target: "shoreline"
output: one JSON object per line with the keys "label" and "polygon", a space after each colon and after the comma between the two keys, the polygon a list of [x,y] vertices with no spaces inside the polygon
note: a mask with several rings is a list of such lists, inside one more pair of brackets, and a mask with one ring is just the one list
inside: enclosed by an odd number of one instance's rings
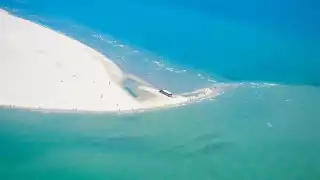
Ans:
{"label": "shoreline", "polygon": [[3,109],[18,110],[25,111],[23,110],[29,111],[45,113],[57,113],[80,114],[85,113],[85,114],[89,113],[96,114],[122,114],[141,113],[160,110],[164,109],[167,109],[178,108],[182,106],[186,106],[195,104],[203,102],[209,100],[213,100],[217,97],[224,93],[223,90],[222,92],[212,97],[205,98],[192,100],[189,100],[185,102],[180,103],[176,103],[164,106],[159,106],[142,108],[131,110],[122,110],[118,111],[110,110],[83,110],[63,109],[49,109],[33,107],[22,106],[10,105],[0,105],[0,110]]}
{"label": "shoreline", "polygon": [[[141,113],[160,110],[165,109],[178,108],[182,106],[186,106],[195,104],[199,103],[210,100],[209,101],[213,100],[224,93],[224,91],[220,91],[212,96],[204,97],[205,98],[194,99],[179,103],[175,103],[164,106],[159,106],[142,108],[131,110],[123,110],[119,111],[109,110],[86,110],[66,109],[57,109],[59,108],[53,109],[47,109],[35,107],[22,106],[10,105],[6,105],[0,104],[0,110],[2,109],[19,110],[24,111],[24,110],[36,112],[47,113],[57,113],[80,114],[85,113],[85,114],[89,113],[96,114],[117,114],[121,115],[122,114]],[[222,84],[222,86],[224,85],[226,84]],[[233,85],[236,86],[238,85]]]}
{"label": "shoreline", "polygon": [[[4,39],[3,50],[0,49],[0,58],[4,65],[0,71],[0,82],[4,85],[0,92],[0,107],[22,109],[27,109],[43,111],[86,112],[135,112],[179,106],[218,96],[220,92],[213,92],[212,87],[200,89],[187,93],[174,95],[174,97],[166,97],[150,84],[142,78],[123,72],[119,66],[96,50],[88,46],[77,40],[60,33],[40,24],[35,23],[29,20],[17,17],[0,8],[0,20],[2,24],[1,29],[0,39]],[[143,100],[139,97],[132,97],[124,87],[123,82],[127,79],[133,80],[139,83],[138,90],[140,95],[147,97]]]}

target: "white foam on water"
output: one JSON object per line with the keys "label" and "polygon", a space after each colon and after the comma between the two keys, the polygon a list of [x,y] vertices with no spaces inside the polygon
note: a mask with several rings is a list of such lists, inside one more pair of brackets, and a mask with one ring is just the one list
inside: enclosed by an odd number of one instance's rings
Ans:
{"label": "white foam on water", "polygon": [[122,44],[117,44],[113,46],[117,47],[124,48],[124,45]]}
{"label": "white foam on water", "polygon": [[173,72],[174,71],[173,68],[164,68],[167,70]]}
{"label": "white foam on water", "polygon": [[254,82],[251,82],[247,83],[238,83],[242,85],[248,84],[250,87],[255,88],[268,88],[276,86],[279,86],[279,84],[271,83],[262,83]]}
{"label": "white foam on water", "polygon": [[267,125],[270,129],[271,128],[274,126],[269,122],[268,121]]}
{"label": "white foam on water", "polygon": [[161,61],[153,60],[155,61],[151,61],[159,67],[164,67],[164,65],[163,61],[159,60]]}
{"label": "white foam on water", "polygon": [[216,81],[212,79],[209,79],[206,81],[216,83]]}
{"label": "white foam on water", "polygon": [[187,71],[183,69],[184,70],[177,70],[179,69],[175,70],[174,72],[179,74],[182,73],[186,73]]}
{"label": "white foam on water", "polygon": [[94,37],[102,40],[105,41],[104,37],[102,35],[96,34],[91,35]]}

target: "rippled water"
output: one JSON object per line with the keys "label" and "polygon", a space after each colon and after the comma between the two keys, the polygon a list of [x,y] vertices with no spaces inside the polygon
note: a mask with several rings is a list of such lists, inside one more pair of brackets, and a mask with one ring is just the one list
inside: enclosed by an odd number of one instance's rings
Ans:
{"label": "rippled water", "polygon": [[305,179],[316,180],[320,178],[320,160],[318,154],[320,148],[318,127],[319,121],[320,94],[318,72],[320,52],[318,2],[312,1],[231,1],[152,1],[137,0],[103,1],[98,0],[82,1],[5,0],[0,2],[0,7],[4,7],[14,14],[42,24],[79,40],[103,53],[122,67],[125,71],[142,77],[159,87],[165,87],[176,93],[210,85],[216,82],[236,83],[241,85],[212,100],[174,108],[134,114],[86,114],[35,112],[26,110],[0,109],[0,174],[5,180],[20,179],[217,179],[277,179],[282,180]]}
{"label": "rippled water", "polygon": [[296,88],[281,86],[276,87],[248,88],[239,88],[220,97],[216,100],[179,108],[136,114],[117,115],[99,114],[73,114],[47,113],[1,109],[0,114],[0,141],[1,145],[0,156],[0,172],[4,179],[173,179],[237,179],[318,179],[320,164],[318,153],[320,149],[318,128],[319,106],[320,98],[318,89],[307,87]]}

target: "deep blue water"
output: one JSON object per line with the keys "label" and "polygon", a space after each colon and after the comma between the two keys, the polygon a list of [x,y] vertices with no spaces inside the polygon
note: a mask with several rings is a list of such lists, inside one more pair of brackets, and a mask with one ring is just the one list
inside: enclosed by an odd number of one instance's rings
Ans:
{"label": "deep blue water", "polygon": [[296,0],[292,1],[286,0],[265,0],[257,2],[252,0],[238,1],[230,0],[226,1],[206,0],[175,0],[171,1],[167,0],[162,1],[132,0],[105,1],[101,0],[82,1],[42,0],[3,0],[0,5],[23,10],[30,14],[34,14],[53,19],[74,21],[102,33],[110,35],[116,39],[147,50],[162,57],[171,62],[185,67],[197,69],[232,81],[252,81],[275,82],[287,84],[297,84],[320,85],[318,67],[320,67],[320,19],[319,2],[314,0]]}
{"label": "deep blue water", "polygon": [[[134,179],[141,180],[159,179],[232,180],[236,179],[247,180],[320,180],[320,135],[319,131],[320,83],[319,73],[320,61],[320,2],[315,0],[263,0],[259,1],[249,0],[238,1],[232,0],[219,1],[215,0],[95,0],[88,1],[64,0],[0,0],[0,7],[5,8],[13,14],[50,27],[83,42],[104,54],[121,66],[126,72],[138,75],[160,88],[164,87],[174,91],[182,91],[209,85],[215,82],[250,82],[228,91],[213,100],[176,108],[133,114],[52,113],[0,108],[0,180],[40,179],[85,180]],[[274,86],[263,82],[270,82],[279,84]]]}

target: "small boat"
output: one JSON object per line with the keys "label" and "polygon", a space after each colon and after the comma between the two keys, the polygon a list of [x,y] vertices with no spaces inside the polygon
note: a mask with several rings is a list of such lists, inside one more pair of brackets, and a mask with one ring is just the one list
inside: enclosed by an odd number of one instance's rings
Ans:
{"label": "small boat", "polygon": [[172,93],[166,90],[162,90],[164,89],[158,91],[161,92],[159,93],[166,95],[167,97],[171,97],[174,95]]}

